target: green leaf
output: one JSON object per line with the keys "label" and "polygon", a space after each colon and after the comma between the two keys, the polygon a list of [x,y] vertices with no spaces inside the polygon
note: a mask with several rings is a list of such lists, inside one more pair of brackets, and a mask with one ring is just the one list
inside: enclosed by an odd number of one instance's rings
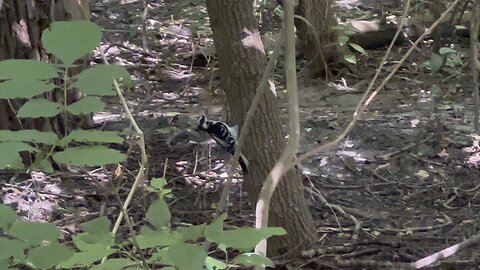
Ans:
{"label": "green leaf", "polygon": [[128,266],[135,265],[136,265],[136,262],[129,259],[122,258],[119,258],[115,259],[110,259],[106,260],[103,264],[96,265],[90,268],[90,270],[121,270]]}
{"label": "green leaf", "polygon": [[10,260],[0,260],[0,269],[16,270],[18,270],[18,268],[9,268],[9,267],[11,264]]}
{"label": "green leaf", "polygon": [[182,241],[182,236],[177,232],[171,232],[167,230],[156,231],[144,226],[141,230],[141,232],[135,237],[141,249],[156,247],[161,247],[170,246]]}
{"label": "green leaf", "polygon": [[35,158],[35,161],[32,167],[33,168],[38,171],[49,173],[53,173],[54,171],[53,167],[49,160],[48,160],[43,157],[41,158],[40,159],[38,154]]}
{"label": "green leaf", "polygon": [[355,34],[359,33],[359,31],[356,31],[355,29],[353,30],[346,30],[341,33],[347,36],[351,36]]}
{"label": "green leaf", "polygon": [[158,198],[163,198],[168,197],[169,193],[170,195],[172,191],[171,189],[167,189],[164,187],[167,183],[167,180],[164,178],[153,178],[150,182],[151,187],[147,187],[147,190],[151,192],[155,192],[160,197]]}
{"label": "green leaf", "polygon": [[80,21],[62,21],[54,22],[43,32],[42,39],[42,43],[45,48],[59,58],[65,65],[70,66],[76,61],[89,53],[99,45],[102,35],[101,28],[92,22],[82,20]]}
{"label": "green leaf", "polygon": [[9,233],[19,239],[27,241],[31,246],[36,245],[41,243],[45,241],[48,242],[56,242],[60,236],[60,232],[54,225],[50,223],[32,222],[23,222],[14,224],[9,231]]}
{"label": "green leaf", "polygon": [[75,130],[61,140],[59,144],[64,146],[72,142],[89,142],[112,143],[116,143],[118,144],[123,143],[124,139],[118,135],[118,131],[110,131],[88,130]]}
{"label": "green leaf", "polygon": [[15,152],[16,153],[11,153],[12,155],[5,156],[7,155],[3,154],[0,157],[0,169],[17,170],[21,170],[25,168],[25,166],[21,157],[19,153]]}
{"label": "green leaf", "polygon": [[441,55],[450,54],[448,53],[453,53],[457,52],[455,50],[448,47],[441,47],[439,50],[439,54]]}
{"label": "green leaf", "polygon": [[349,43],[349,47],[350,46],[355,50],[363,55],[367,56],[368,54],[361,46],[355,43]]}
{"label": "green leaf", "polygon": [[163,189],[166,184],[167,184],[167,180],[164,178],[153,178],[152,180],[151,178],[150,184],[153,188],[158,189]]}
{"label": "green leaf", "polygon": [[99,112],[103,111],[105,107],[105,103],[98,97],[92,96],[86,96],[88,97],[84,97],[80,100],[66,107],[66,110],[72,114],[76,115],[93,113],[95,112]]}
{"label": "green leaf", "polygon": [[199,245],[197,245],[186,243],[178,243],[170,247],[167,253],[168,254],[168,258],[178,270],[202,270],[206,260],[207,254],[203,247]]}
{"label": "green leaf", "polygon": [[429,64],[429,66],[432,72],[435,73],[439,71],[442,67],[445,61],[445,57],[446,56],[433,53],[431,56]]}
{"label": "green leaf", "polygon": [[106,96],[112,96],[116,95],[113,86],[113,80],[115,79],[119,80],[121,84],[125,87],[129,87],[132,83],[129,73],[123,68],[119,66],[113,65],[105,65],[99,64],[93,68],[85,70],[76,76],[77,80],[74,84],[81,91],[87,95]]}
{"label": "green leaf", "polygon": [[36,152],[40,151],[39,150],[23,142],[15,142],[11,141],[13,142],[0,142],[0,153],[2,153],[1,157],[7,154],[10,154],[14,152],[25,151]]}
{"label": "green leaf", "polygon": [[83,251],[88,251],[93,248],[108,249],[114,244],[114,240],[112,234],[110,233],[99,234],[99,233],[94,234],[86,233],[82,233],[75,236],[74,235],[73,241],[78,249],[82,250]]}
{"label": "green leaf", "polygon": [[340,46],[343,46],[348,42],[349,38],[349,37],[345,35],[341,35],[339,36],[338,37],[338,42]]}
{"label": "green leaf", "polygon": [[92,234],[109,234],[110,232],[111,221],[105,216],[100,216],[102,217],[99,217],[83,223],[79,225],[84,231],[89,233]]}
{"label": "green leaf", "polygon": [[31,249],[28,253],[28,258],[30,262],[38,268],[43,269],[49,269],[55,266],[61,262],[66,260],[71,257],[75,252],[65,246],[60,244],[56,242],[53,242],[46,246],[41,246]]}
{"label": "green leaf", "polygon": [[221,215],[212,222],[211,224],[207,225],[206,229],[205,230],[205,236],[207,237],[216,235],[219,233],[223,232],[223,224],[228,214],[224,213]]}
{"label": "green leaf", "polygon": [[190,226],[191,227],[179,227],[178,226],[177,231],[181,234],[184,241],[195,241],[199,238],[204,236],[204,232],[207,225],[204,222],[203,224]]}
{"label": "green leaf", "polygon": [[75,267],[87,267],[96,261],[100,260],[104,257],[108,256],[112,254],[117,251],[114,249],[107,249],[103,247],[95,246],[91,246],[87,251],[74,253],[74,255],[65,261],[58,264],[58,268],[65,268],[69,269]]}
{"label": "green leaf", "polygon": [[126,159],[126,155],[117,150],[108,148],[104,146],[80,146],[76,147],[69,148],[62,152],[58,152],[53,154],[52,156],[55,162],[56,162],[68,165],[81,166],[79,167],[88,166],[98,166],[122,162]]}
{"label": "green leaf", "polygon": [[10,80],[0,83],[0,99],[28,98],[29,99],[40,94],[51,91],[57,86],[46,82],[33,79],[17,79],[15,80]]}
{"label": "green leaf", "polygon": [[0,238],[0,260],[10,259],[12,257],[18,259],[23,258],[25,257],[24,250],[29,246],[26,242],[15,239],[8,239],[1,237]]}
{"label": "green leaf", "polygon": [[169,210],[168,206],[164,200],[163,199],[159,199],[151,205],[150,206],[146,213],[146,217],[149,222],[157,228],[168,227],[169,227],[170,224],[171,214]]}
{"label": "green leaf", "polygon": [[26,151],[37,152],[37,149],[25,143],[21,142],[0,142],[0,153],[2,153],[0,156],[0,169],[22,169],[24,166],[21,157],[18,152],[22,151]]}
{"label": "green leaf", "polygon": [[207,238],[209,240],[223,245],[229,247],[241,250],[249,250],[251,249],[262,240],[270,237],[276,235],[283,235],[287,233],[283,228],[275,227],[270,227],[268,228],[239,228],[239,229],[220,232],[216,234],[209,234]]}
{"label": "green leaf", "polygon": [[206,258],[205,265],[206,269],[209,270],[220,270],[225,269],[229,266],[227,264],[222,261],[215,259],[209,256]]}
{"label": "green leaf", "polygon": [[8,231],[13,224],[18,220],[18,216],[14,210],[9,206],[4,204],[0,204],[0,228],[6,231]]}
{"label": "green leaf", "polygon": [[244,253],[237,256],[233,259],[233,263],[237,264],[241,264],[248,267],[257,266],[274,268],[275,266],[272,260],[271,260],[267,257],[259,254],[253,253]]}
{"label": "green leaf", "polygon": [[147,260],[147,262],[152,263],[160,263],[166,265],[172,265],[173,263],[168,260],[168,253],[169,247],[164,247],[166,248],[157,249],[157,251],[153,253],[151,257]]}
{"label": "green leaf", "polygon": [[53,78],[58,77],[58,72],[52,65],[35,60],[14,59],[16,60],[9,59],[0,61],[0,80],[16,79],[25,80],[33,80],[31,79],[45,80]]}
{"label": "green leaf", "polygon": [[114,240],[111,234],[112,233],[98,234],[100,233],[93,234],[87,233],[83,233],[78,235],[79,236],[75,238],[75,244],[79,249],[88,251],[88,249],[92,246],[100,246],[104,248],[108,248],[112,246],[114,242]]}
{"label": "green leaf", "polygon": [[28,142],[41,143],[49,145],[55,145],[58,141],[58,137],[55,133],[51,132],[43,132],[36,130],[22,130],[16,131],[4,130],[0,130],[0,141],[19,141]]}
{"label": "green leaf", "polygon": [[63,106],[58,103],[47,100],[48,99],[39,98],[37,99],[32,99],[26,102],[17,112],[17,116],[21,118],[27,118],[31,117],[33,118],[48,117],[52,117],[58,115],[62,110]]}
{"label": "green leaf", "polygon": [[356,64],[357,62],[356,56],[354,55],[344,55],[344,60],[345,60],[350,63],[352,64]]}
{"label": "green leaf", "polygon": [[[452,53],[453,54],[448,54],[447,60],[447,64],[452,67],[459,66],[463,66],[463,61],[460,55]],[[461,72],[460,70],[459,72]]]}

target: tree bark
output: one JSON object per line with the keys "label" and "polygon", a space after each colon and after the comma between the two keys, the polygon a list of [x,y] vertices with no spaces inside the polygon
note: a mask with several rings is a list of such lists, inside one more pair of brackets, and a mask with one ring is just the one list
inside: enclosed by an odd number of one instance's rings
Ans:
{"label": "tree bark", "polygon": [[308,69],[311,77],[323,76],[328,78],[332,74],[329,69],[331,64],[339,62],[340,55],[337,43],[337,35],[333,27],[337,25],[335,13],[333,6],[335,0],[300,0],[296,10],[296,14],[302,17],[311,24],[309,25],[300,19],[296,19],[296,24],[298,31],[298,35],[301,49],[306,60],[309,61]]}
{"label": "tree bark", "polygon": [[[0,60],[11,59],[32,59],[48,62],[50,58],[41,45],[41,33],[52,21],[69,20],[89,19],[88,0],[75,1],[71,0],[58,1],[52,6],[53,1],[17,0],[5,0],[0,2]],[[65,120],[60,117],[45,119],[40,118],[32,119],[20,119],[16,117],[16,111],[20,108],[24,101],[18,99],[14,100],[0,100],[0,129],[16,130],[25,129],[35,129],[43,131],[51,130],[59,134],[63,135],[66,129],[72,129],[78,126],[87,126],[92,124],[92,120],[89,116],[81,117],[73,117],[67,121],[69,127],[64,127]],[[46,95],[50,100],[62,102],[63,98],[63,92],[56,90]],[[71,92],[68,97],[68,104],[75,102],[78,98],[78,93]]]}
{"label": "tree bark", "polygon": [[[266,65],[266,57],[253,12],[253,1],[223,0],[207,0],[207,6],[221,74],[221,84],[226,93],[229,112],[233,123],[240,123],[252,101]],[[279,104],[273,88],[269,90],[262,98],[251,124],[248,128],[248,138],[243,151],[250,162],[250,173],[245,175],[244,184],[247,191],[251,205],[255,206],[262,186],[270,170],[278,159],[286,144],[280,116]],[[314,222],[305,199],[302,184],[298,173],[293,170],[287,172],[273,196],[269,218],[270,222],[269,226],[279,226],[285,228],[288,234],[283,237],[274,237],[269,241],[268,250],[269,255],[273,256],[300,249],[312,244],[315,238]]]}

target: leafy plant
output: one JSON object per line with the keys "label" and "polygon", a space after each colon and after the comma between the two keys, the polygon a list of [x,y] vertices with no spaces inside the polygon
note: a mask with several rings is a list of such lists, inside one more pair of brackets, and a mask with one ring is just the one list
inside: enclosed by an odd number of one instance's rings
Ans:
{"label": "leafy plant", "polygon": [[[85,21],[73,21],[69,22],[55,22],[43,32],[42,42],[47,51],[59,59],[62,64],[50,64],[32,60],[6,60],[0,62],[0,99],[28,99],[18,110],[16,117],[21,118],[34,118],[89,114],[104,110],[105,104],[101,99],[102,96],[116,96],[113,86],[114,79],[121,81],[125,86],[131,84],[130,76],[126,70],[118,66],[110,65],[99,65],[83,71],[77,75],[70,77],[69,72],[71,68],[75,67],[75,62],[96,48],[101,39],[101,29],[93,23]],[[73,130],[61,138],[52,131],[44,132],[33,130],[14,131],[4,130],[0,131],[0,169],[23,169],[24,165],[19,152],[26,151],[35,154],[34,169],[49,172],[53,172],[52,161],[62,164],[80,166],[90,166],[116,163],[125,160],[125,155],[118,151],[97,144],[102,143],[122,143],[123,139],[117,132]],[[79,100],[72,104],[67,104],[67,97],[70,92],[78,90],[83,93],[83,97]],[[64,101],[56,102],[44,98],[54,91],[61,91]]]}
{"label": "leafy plant", "polygon": [[[356,33],[355,29],[350,25],[340,25],[335,27],[335,30],[337,30],[338,36],[337,41],[340,47],[342,47],[346,48],[345,50],[341,50],[341,51],[350,52],[350,50],[346,47],[350,47],[359,53],[366,56],[368,55],[364,48],[359,45],[355,43],[350,41],[350,36]],[[355,55],[356,54],[349,53],[345,53],[343,57],[344,57],[344,60],[352,64],[356,64],[357,63],[357,59]]]}
{"label": "leafy plant", "polygon": [[463,62],[461,57],[459,53],[455,50],[449,47],[443,47],[439,49],[439,53],[432,53],[430,60],[426,64],[430,69],[433,73],[435,73],[443,69],[444,70],[451,74],[459,73],[459,71],[454,68],[463,66]]}
{"label": "leafy plant", "polygon": [[[35,269],[45,269],[60,268],[69,269],[81,267],[98,270],[103,269],[123,269],[127,270],[148,269],[136,258],[138,253],[151,254],[145,261],[150,265],[163,265],[165,269],[191,270],[196,269],[226,269],[229,262],[237,265],[274,267],[273,262],[267,257],[251,252],[259,241],[274,235],[282,235],[286,233],[282,228],[240,228],[233,230],[223,231],[223,225],[227,214],[222,215],[209,224],[192,225],[174,228],[170,225],[171,221],[171,213],[163,196],[159,195],[158,199],[150,206],[146,213],[146,218],[150,225],[143,225],[139,232],[122,243],[115,243],[115,239],[110,232],[111,222],[107,217],[99,217],[79,225],[84,231],[73,237],[72,247],[59,243],[60,231],[51,223],[21,222],[15,212],[8,206],[0,204],[0,228],[3,232],[0,237],[0,270],[22,265]],[[229,249],[234,249],[242,252],[230,261],[221,261],[209,256],[202,245],[205,240],[217,244],[217,247],[225,252]],[[159,194],[166,194],[170,193],[158,182],[164,182],[159,179],[152,179],[156,186],[150,188]],[[95,264],[105,256],[112,256],[102,264]],[[132,250],[131,243],[136,243],[141,251]]]}
{"label": "leafy plant", "polygon": [[[285,230],[277,228],[223,230],[226,213],[211,223],[178,227],[171,227],[171,214],[165,199],[171,197],[171,190],[164,187],[167,182],[165,178],[154,178],[147,190],[156,193],[158,198],[149,208],[145,214],[148,224],[141,227],[139,232],[131,232],[130,237],[122,242],[118,241],[111,232],[111,221],[106,217],[99,217],[79,225],[84,231],[73,237],[71,243],[59,243],[61,232],[53,223],[23,222],[10,207],[0,204],[0,269],[67,269],[86,268],[95,270],[120,269],[128,270],[151,269],[161,265],[164,270],[226,269],[229,263],[248,266],[274,266],[272,261],[266,257],[251,252],[258,242],[271,236],[286,234]],[[54,117],[64,114],[80,115],[102,111],[105,105],[101,99],[102,96],[114,96],[113,81],[117,80],[127,85],[131,83],[128,73],[118,66],[98,65],[72,77],[68,75],[75,62],[97,46],[101,37],[101,29],[92,23],[83,21],[68,22],[55,22],[44,33],[42,39],[45,48],[60,60],[63,64],[49,64],[31,60],[8,60],[0,62],[0,98],[5,99],[23,98],[29,100],[17,111],[17,117]],[[109,143],[122,143],[123,139],[118,132],[74,130],[61,137],[53,132],[42,132],[36,130],[0,131],[0,169],[23,169],[19,151],[35,152],[34,168],[49,172],[53,170],[51,162],[80,166],[89,166],[120,162],[126,158],[124,154],[100,144]],[[209,256],[203,247],[205,241],[215,243],[219,249],[225,252],[229,249],[237,249],[241,253],[229,261],[221,261]],[[53,91],[63,91],[64,96],[77,89],[85,95],[82,99],[72,104],[53,102],[42,97],[46,94]],[[110,257],[104,263],[98,263],[103,257]],[[44,152],[41,146],[48,146],[50,151]],[[59,86],[55,81],[64,81]]]}

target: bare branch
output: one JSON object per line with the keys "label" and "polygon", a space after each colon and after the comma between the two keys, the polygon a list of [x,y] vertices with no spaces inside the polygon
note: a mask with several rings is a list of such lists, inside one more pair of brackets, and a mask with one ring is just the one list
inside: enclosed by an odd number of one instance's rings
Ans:
{"label": "bare branch", "polygon": [[[297,88],[295,49],[294,14],[295,4],[293,0],[286,0],[284,3],[284,32],[286,45],[285,50],[286,75],[288,95],[289,121],[289,141],[280,158],[270,172],[264,183],[257,202],[256,209],[256,217],[255,228],[261,228],[268,226],[269,207],[272,196],[281,179],[282,175],[286,172],[284,165],[293,160],[298,149],[300,138],[299,114]],[[262,240],[256,247],[255,251],[260,254],[266,255],[267,245],[267,240]]]}
{"label": "bare branch", "polygon": [[479,119],[480,101],[479,89],[480,87],[479,78],[480,68],[479,49],[478,34],[480,30],[480,1],[474,1],[472,11],[471,23],[470,32],[470,44],[472,56],[472,68],[474,84],[474,90],[473,88],[474,96],[474,102],[475,106],[474,113],[474,125],[477,135],[480,131]]}
{"label": "bare branch", "polygon": [[462,251],[466,249],[474,246],[480,244],[480,235],[475,235],[460,243],[442,250],[419,260],[413,263],[412,264],[413,269],[420,269],[427,266],[431,265],[441,259],[449,257]]}

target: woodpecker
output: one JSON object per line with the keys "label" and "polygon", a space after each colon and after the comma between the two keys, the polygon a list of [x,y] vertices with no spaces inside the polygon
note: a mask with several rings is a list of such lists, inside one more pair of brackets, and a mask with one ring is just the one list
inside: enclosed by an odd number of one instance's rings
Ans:
{"label": "woodpecker", "polygon": [[[226,124],[226,123],[218,121],[210,120],[203,114],[199,119],[197,123],[197,128],[206,132],[221,146],[229,153],[234,156],[239,133],[239,129],[238,125],[231,127]],[[241,152],[239,159],[239,163],[241,167],[244,174],[248,174],[248,161],[245,156]]]}

